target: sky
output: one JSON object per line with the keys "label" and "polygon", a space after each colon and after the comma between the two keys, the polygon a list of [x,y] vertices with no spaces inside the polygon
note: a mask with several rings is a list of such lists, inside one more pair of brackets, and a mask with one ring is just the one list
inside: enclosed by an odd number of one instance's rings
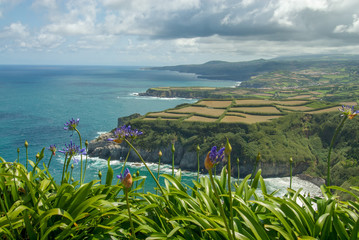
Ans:
{"label": "sky", "polygon": [[291,56],[313,54],[359,54],[359,0],[32,0],[0,0],[0,64],[92,65],[111,65],[154,66],[188,64],[198,64],[213,60],[218,60],[234,62],[258,59],[268,59],[280,56]]}

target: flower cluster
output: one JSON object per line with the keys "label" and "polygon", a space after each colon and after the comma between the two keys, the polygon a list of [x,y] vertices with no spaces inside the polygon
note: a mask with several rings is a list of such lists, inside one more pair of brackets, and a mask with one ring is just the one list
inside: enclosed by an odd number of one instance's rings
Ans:
{"label": "flower cluster", "polygon": [[126,125],[121,126],[123,127],[117,128],[114,132],[115,138],[109,138],[108,141],[112,141],[118,143],[122,143],[122,142],[125,138],[129,138],[134,139],[138,136],[143,134],[142,132],[137,130],[137,129],[132,130],[130,125],[126,126]]}
{"label": "flower cluster", "polygon": [[80,147],[74,144],[73,143],[71,140],[69,145],[65,144],[65,148],[62,149],[64,150],[59,150],[57,151],[68,155],[69,156],[82,155],[86,155],[86,148],[80,149]]}
{"label": "flower cluster", "polygon": [[217,151],[217,147],[215,145],[208,153],[205,160],[205,168],[208,170],[212,169],[215,165],[222,161],[224,157],[224,152],[225,148],[224,147]]}
{"label": "flower cluster", "polygon": [[56,145],[50,145],[48,149],[49,150],[53,153],[51,154],[55,156],[57,150]]}
{"label": "flower cluster", "polygon": [[131,188],[132,184],[133,180],[132,182],[132,177],[130,172],[128,168],[126,168],[123,175],[122,174],[118,175],[117,176],[118,180],[119,178],[122,184],[123,184],[125,188]]}
{"label": "flower cluster", "polygon": [[351,106],[344,106],[344,105],[340,108],[337,109],[343,113],[341,116],[346,116],[350,119],[353,119],[359,112],[359,110],[354,111],[354,106],[350,107]]}
{"label": "flower cluster", "polygon": [[64,127],[65,125],[64,130],[74,131],[73,130],[78,126],[79,122],[80,119],[79,118],[75,120],[75,119],[72,118],[72,119],[65,123],[64,125]]}

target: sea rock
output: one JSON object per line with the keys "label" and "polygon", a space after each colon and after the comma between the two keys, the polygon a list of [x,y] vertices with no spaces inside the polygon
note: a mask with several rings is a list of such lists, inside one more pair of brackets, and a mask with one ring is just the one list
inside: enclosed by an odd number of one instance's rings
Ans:
{"label": "sea rock", "polygon": [[320,187],[320,186],[325,184],[325,180],[319,177],[314,177],[307,174],[300,174],[296,175],[296,176],[303,180],[304,180],[308,181],[314,184],[319,187]]}

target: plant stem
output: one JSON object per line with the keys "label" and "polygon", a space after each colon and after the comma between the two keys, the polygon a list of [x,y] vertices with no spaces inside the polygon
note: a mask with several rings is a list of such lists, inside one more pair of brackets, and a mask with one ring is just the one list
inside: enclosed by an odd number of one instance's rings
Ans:
{"label": "plant stem", "polygon": [[48,164],[47,168],[49,168],[53,155],[54,154],[51,154]]}
{"label": "plant stem", "polygon": [[197,163],[198,167],[197,174],[197,183],[199,180],[199,174],[200,168],[199,155],[199,151],[197,151]]}
{"label": "plant stem", "polygon": [[[157,181],[159,181],[160,166],[161,158],[161,156],[159,156],[158,169],[157,177]],[[158,189],[156,189],[156,196],[158,193]]]}
{"label": "plant stem", "polygon": [[174,177],[174,151],[175,153],[174,148],[174,144],[172,144],[172,177]]}
{"label": "plant stem", "polygon": [[63,169],[62,173],[61,184],[63,183],[63,179],[66,165],[67,159],[68,154],[66,153],[64,161]]}
{"label": "plant stem", "polygon": [[235,236],[233,222],[233,217],[232,200],[231,183],[231,157],[232,156],[228,155],[228,183],[229,201],[229,205],[230,217],[229,224],[230,222],[230,227],[232,230],[232,236]]}
{"label": "plant stem", "polygon": [[[83,181],[83,158],[81,153],[81,163],[80,168],[81,166],[80,175],[80,185],[82,185]],[[80,149],[82,149],[82,140],[81,135],[77,128],[74,128],[74,130],[78,133],[80,144]]]}
{"label": "plant stem", "polygon": [[340,124],[337,128],[334,135],[333,136],[328,153],[327,162],[327,186],[330,186],[330,164],[331,152],[336,138],[343,126],[345,121],[347,120],[348,116],[344,115],[343,118],[343,119]]}
{"label": "plant stem", "polygon": [[85,182],[86,168],[87,170],[88,157],[87,153],[88,149],[86,145],[86,159],[84,169],[83,179]]}
{"label": "plant stem", "polygon": [[166,202],[169,207],[172,208],[167,199],[165,196],[165,195],[162,188],[156,178],[153,174],[152,171],[151,171],[142,157],[139,153],[127,139],[124,139],[124,140],[130,147],[131,148],[133,149],[144,165],[150,174],[151,176],[154,180],[157,186],[160,190],[162,194],[163,195]]}
{"label": "plant stem", "polygon": [[292,188],[292,162],[290,162],[290,188]]}
{"label": "plant stem", "polygon": [[225,226],[226,229],[228,234],[228,238],[231,240],[233,240],[233,238],[228,226],[227,221],[222,205],[217,191],[216,186],[213,179],[212,173],[212,169],[209,169],[208,172],[209,172],[210,180],[212,184],[215,195],[219,209],[220,209],[220,213],[223,219]]}
{"label": "plant stem", "polygon": [[[131,148],[130,148],[125,159],[123,167],[121,171],[121,175],[123,173],[124,169],[130,154]],[[131,142],[132,144],[132,139]]]}
{"label": "plant stem", "polygon": [[26,170],[28,170],[28,149],[26,146]]}
{"label": "plant stem", "polygon": [[136,239],[134,228],[133,223],[131,216],[130,205],[129,207],[128,193],[128,189],[126,188],[124,188],[125,195],[126,199],[126,201],[128,212],[131,229],[132,235],[133,240],[134,239]]}

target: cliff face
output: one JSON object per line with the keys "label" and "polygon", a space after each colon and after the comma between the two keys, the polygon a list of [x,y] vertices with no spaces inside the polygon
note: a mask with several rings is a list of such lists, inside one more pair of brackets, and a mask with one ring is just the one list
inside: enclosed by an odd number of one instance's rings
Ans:
{"label": "cliff face", "polygon": [[[107,141],[108,138],[112,137],[112,133],[105,133],[96,139],[91,141],[89,144],[88,152],[90,157],[97,157],[105,159],[111,158],[111,160],[122,160],[124,161],[128,153],[129,149],[126,143],[118,144]],[[179,142],[175,142],[175,167],[184,170],[197,171],[197,153],[193,151],[187,151]],[[171,146],[170,144],[165,148],[148,150],[144,149],[137,149],[145,161],[148,162],[157,163],[159,158],[158,153],[161,149],[162,153],[161,163],[172,164],[172,157]],[[263,169],[262,174],[263,177],[274,177],[289,176],[289,165],[286,163],[270,163],[264,162],[259,165],[257,169]],[[248,162],[244,163],[240,163],[240,176],[243,177],[253,172],[253,164]],[[133,162],[140,162],[140,160],[134,151],[130,151],[130,153],[128,161]],[[238,176],[238,168],[235,161],[232,160],[232,176]],[[205,155],[199,156],[200,170],[201,172],[205,172],[204,163]],[[300,166],[296,166],[293,170],[293,174],[301,173],[305,169]],[[219,173],[223,165],[217,166],[217,173]]]}

